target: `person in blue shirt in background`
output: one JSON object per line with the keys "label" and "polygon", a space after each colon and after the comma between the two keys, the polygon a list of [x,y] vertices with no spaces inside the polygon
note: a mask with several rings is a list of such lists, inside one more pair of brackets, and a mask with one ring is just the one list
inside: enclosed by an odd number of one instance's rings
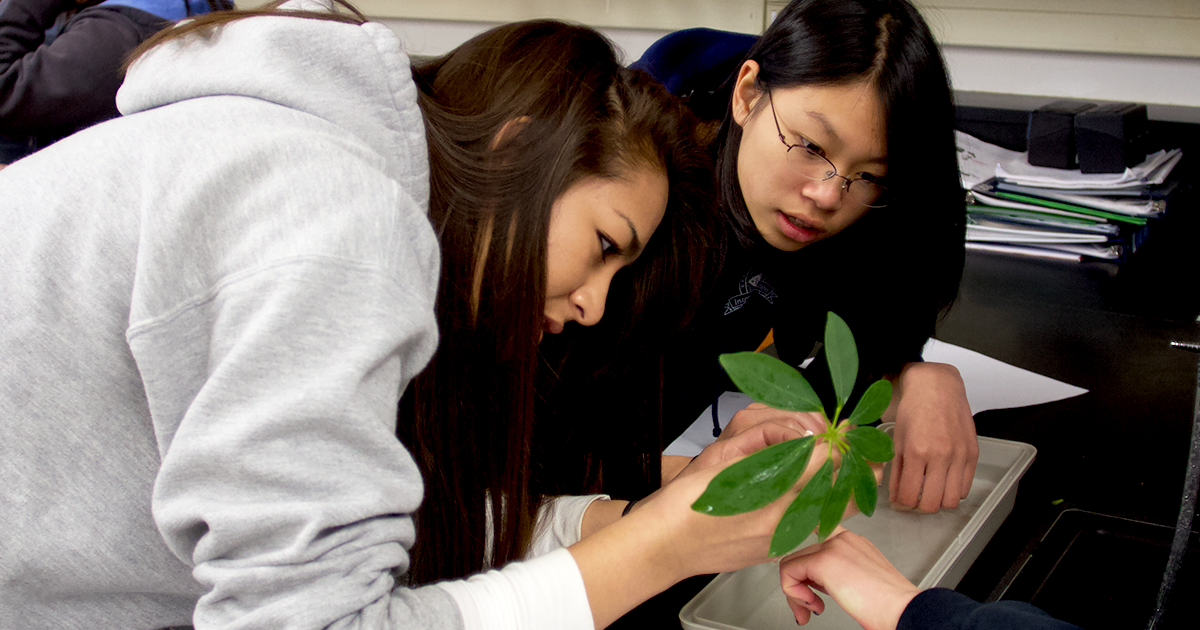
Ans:
{"label": "person in blue shirt in background", "polygon": [[8,164],[77,130],[119,115],[114,97],[124,78],[123,64],[128,53],[152,35],[179,19],[233,7],[232,0],[0,0],[0,165]]}

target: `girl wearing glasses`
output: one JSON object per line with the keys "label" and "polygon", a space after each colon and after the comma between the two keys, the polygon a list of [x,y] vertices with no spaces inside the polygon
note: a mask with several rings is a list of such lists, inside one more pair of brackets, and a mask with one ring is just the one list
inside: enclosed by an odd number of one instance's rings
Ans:
{"label": "girl wearing glasses", "polygon": [[[978,454],[974,425],[961,378],[953,366],[921,362],[921,349],[957,294],[964,261],[964,207],[955,154],[952,98],[940,53],[923,19],[907,0],[793,0],[759,38],[702,30],[680,32],[660,41],[637,64],[659,77],[703,116],[720,119],[715,144],[721,203],[729,219],[721,273],[707,291],[707,302],[666,364],[667,431],[678,433],[721,391],[732,389],[715,360],[719,353],[755,349],[771,339],[781,358],[795,366],[810,356],[821,337],[826,311],[838,312],[854,330],[861,359],[860,387],[882,376],[892,379],[896,393],[885,420],[896,420],[897,456],[889,494],[892,502],[926,511],[954,507],[969,491]],[[822,367],[807,371],[818,382],[828,372]]]}

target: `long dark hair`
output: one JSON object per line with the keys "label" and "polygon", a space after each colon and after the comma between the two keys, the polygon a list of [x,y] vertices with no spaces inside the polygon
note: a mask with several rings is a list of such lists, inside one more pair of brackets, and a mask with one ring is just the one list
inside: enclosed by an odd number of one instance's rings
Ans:
{"label": "long dark hair", "polygon": [[640,320],[683,316],[690,298],[687,290],[701,274],[690,262],[705,227],[688,216],[705,203],[704,181],[711,178],[711,164],[693,135],[695,126],[685,108],[652,79],[621,67],[609,42],[594,30],[550,20],[500,26],[470,40],[447,55],[413,67],[426,124],[431,170],[430,218],[444,248],[437,311],[442,336],[437,355],[402,397],[398,434],[413,452],[426,480],[427,496],[417,516],[418,533],[409,578],[413,584],[460,577],[523,557],[531,538],[541,493],[535,486],[535,421],[539,407],[534,377],[550,366],[539,354],[537,340],[543,324],[549,221],[554,200],[584,177],[618,177],[634,169],[650,167],[668,175],[668,206],[663,221],[641,256],[614,284],[619,306],[610,303],[608,318],[634,325]]}
{"label": "long dark hair", "polygon": [[[895,372],[903,361],[919,357],[920,348],[957,295],[964,262],[965,205],[956,159],[953,100],[941,54],[928,26],[914,7],[906,0],[793,0],[777,17],[746,55],[758,64],[757,85],[761,91],[800,86],[826,86],[865,81],[875,87],[885,112],[888,161],[888,207],[871,211],[844,232],[781,259],[803,261],[811,270],[805,281],[817,283],[828,307],[841,313],[858,336],[866,368],[879,374]],[[722,206],[732,213],[738,237],[748,246],[758,240],[737,179],[737,158],[743,129],[727,113],[718,134],[717,163]],[[881,276],[887,269],[887,281],[871,281]]]}

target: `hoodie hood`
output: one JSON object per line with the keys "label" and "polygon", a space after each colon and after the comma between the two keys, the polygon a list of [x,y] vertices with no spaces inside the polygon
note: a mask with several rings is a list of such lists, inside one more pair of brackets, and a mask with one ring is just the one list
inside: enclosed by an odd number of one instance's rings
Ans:
{"label": "hoodie hood", "polygon": [[[144,54],[132,65],[117,95],[117,107],[124,116],[174,103],[213,96],[242,96],[270,102],[332,122],[385,158],[390,172],[411,174],[411,163],[400,169],[398,156],[427,155],[423,125],[411,125],[412,120],[421,120],[409,60],[395,34],[383,24],[368,22],[360,25],[332,21],[276,16],[242,18],[209,32],[195,34],[160,45]],[[283,5],[281,9],[329,12],[329,3],[318,0],[294,0]],[[409,182],[426,190],[419,198],[427,198],[428,170]]]}

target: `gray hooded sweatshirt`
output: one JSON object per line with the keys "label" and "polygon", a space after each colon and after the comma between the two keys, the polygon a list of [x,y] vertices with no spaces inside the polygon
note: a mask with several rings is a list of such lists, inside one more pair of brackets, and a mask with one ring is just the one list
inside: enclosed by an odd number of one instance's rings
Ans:
{"label": "gray hooded sweatshirt", "polygon": [[[414,83],[399,41],[386,26],[258,16],[157,48],[134,65],[117,99],[124,117],[85,130],[0,172],[0,629],[153,628],[194,623],[197,628],[457,628],[489,609],[486,594],[529,607],[528,597],[566,602],[547,627],[592,626],[581,577],[565,549],[493,574],[509,575],[412,589],[396,585],[416,536],[412,516],[423,496],[419,471],[394,434],[398,396],[432,356],[438,337],[433,307],[441,258],[428,218],[428,159]],[[486,595],[471,605],[472,587]]]}

